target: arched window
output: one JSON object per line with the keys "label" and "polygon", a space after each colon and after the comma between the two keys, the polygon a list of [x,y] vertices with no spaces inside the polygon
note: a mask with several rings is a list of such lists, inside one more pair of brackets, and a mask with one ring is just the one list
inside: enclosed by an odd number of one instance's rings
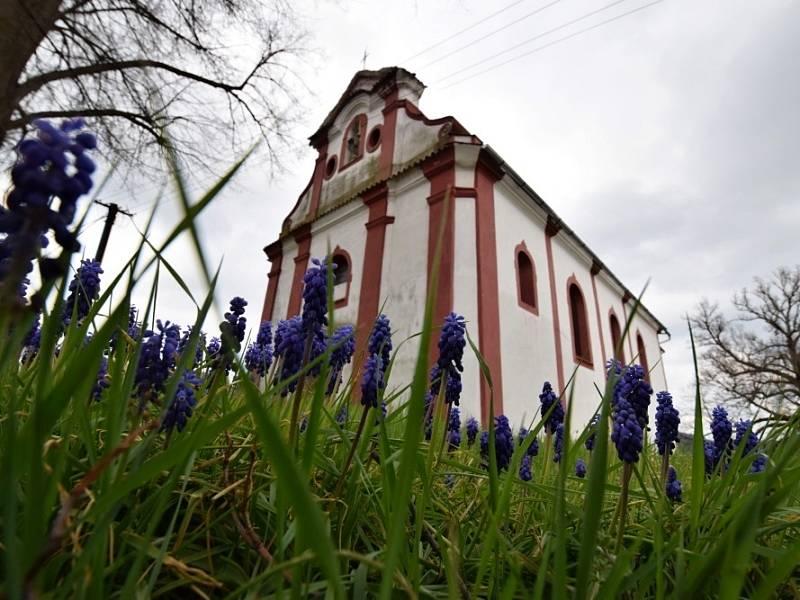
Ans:
{"label": "arched window", "polygon": [[367,122],[367,118],[365,114],[359,114],[353,118],[344,133],[340,163],[340,171],[360,159],[364,152]]}
{"label": "arched window", "polygon": [[517,277],[518,298],[518,302],[521,307],[533,313],[538,315],[538,311],[537,292],[535,267],[531,256],[527,250],[524,241],[515,248],[515,265]]}
{"label": "arched window", "polygon": [[615,359],[625,364],[624,349],[622,343],[621,327],[618,319],[612,311],[609,317],[609,321],[611,336],[613,350]]}
{"label": "arched window", "polygon": [[646,350],[644,342],[641,334],[637,331],[637,344],[638,362],[642,367],[644,371],[645,375],[645,380],[649,382],[650,381],[649,366],[647,358]]}
{"label": "arched window", "polygon": [[572,332],[573,349],[575,362],[588,366],[592,366],[592,361],[591,346],[588,328],[588,321],[585,302],[583,294],[579,286],[575,280],[571,277],[572,281],[568,285],[568,294]]}
{"label": "arched window", "polygon": [[351,263],[349,254],[338,246],[334,251],[331,261],[334,267],[333,276],[333,282],[334,286],[333,291],[334,307],[339,308],[347,305],[349,297],[349,293],[350,283],[352,279]]}

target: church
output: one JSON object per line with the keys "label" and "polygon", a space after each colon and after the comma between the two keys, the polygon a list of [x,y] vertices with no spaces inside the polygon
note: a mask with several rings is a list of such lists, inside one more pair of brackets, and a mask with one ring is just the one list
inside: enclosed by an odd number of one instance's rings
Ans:
{"label": "church", "polygon": [[[620,339],[637,299],[537,193],[494,150],[452,117],[429,118],[418,107],[425,86],[415,75],[397,66],[357,72],[332,110],[309,140],[318,153],[311,178],[284,222],[279,238],[264,248],[270,264],[262,320],[280,320],[300,313],[303,276],[313,257],[324,257],[330,248],[335,264],[334,294],[336,323],[354,323],[357,332],[355,369],[359,365],[375,316],[381,311],[391,318],[395,348],[399,347],[387,393],[407,385],[412,379],[422,322],[437,240],[443,226],[440,268],[433,323],[439,325],[451,310],[465,316],[469,334],[491,371],[495,414],[506,414],[515,425],[530,423],[539,407],[538,394],[546,380],[561,394],[571,384],[574,429],[583,428],[601,400],[595,386],[604,389],[604,365],[618,347],[620,361],[642,363],[656,392],[667,387],[659,336],[669,335],[663,324],[642,305],[635,313],[626,339]],[[461,417],[476,416],[485,426],[490,416],[490,388],[480,375],[479,363],[469,347],[465,350]]]}

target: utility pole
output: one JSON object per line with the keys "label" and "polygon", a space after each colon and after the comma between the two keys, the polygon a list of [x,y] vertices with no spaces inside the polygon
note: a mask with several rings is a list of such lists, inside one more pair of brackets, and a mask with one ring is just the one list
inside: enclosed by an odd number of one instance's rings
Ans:
{"label": "utility pole", "polygon": [[124,210],[117,203],[105,203],[95,199],[95,203],[105,207],[108,209],[103,231],[101,237],[96,254],[95,260],[101,263],[107,246],[111,231],[117,215],[117,213],[121,213],[132,218],[132,214]]}

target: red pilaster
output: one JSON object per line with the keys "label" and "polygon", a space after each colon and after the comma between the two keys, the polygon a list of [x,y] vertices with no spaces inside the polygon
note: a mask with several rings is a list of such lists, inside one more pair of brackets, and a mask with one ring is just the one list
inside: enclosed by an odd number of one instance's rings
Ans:
{"label": "red pilaster", "polygon": [[272,320],[282,262],[282,243],[280,239],[264,248],[271,265],[268,275],[268,283],[261,319],[262,322]]}
{"label": "red pilaster", "polygon": [[546,251],[552,310],[552,314],[555,348],[559,395],[563,395],[565,384],[562,347],[557,294],[554,263],[552,247],[552,239],[559,231],[562,225],[549,218],[545,229],[546,239]]}
{"label": "red pilaster", "polygon": [[295,231],[294,236],[295,241],[298,245],[297,254],[294,259],[295,264],[289,302],[287,312],[287,318],[300,314],[302,297],[303,277],[307,269],[310,255],[311,235],[311,225],[307,224],[299,228]]}
{"label": "red pilaster", "polygon": [[[387,216],[388,204],[388,186],[384,184],[367,192],[362,197],[362,201],[369,207],[368,220],[365,226],[367,230],[364,254],[364,263],[359,298],[356,333],[356,346],[354,372],[358,372],[360,365],[364,361],[369,336],[380,306],[380,296],[386,227],[394,221],[394,216]],[[360,395],[360,387],[356,385],[356,396]]]}
{"label": "red pilaster", "polygon": [[380,154],[378,164],[378,180],[390,178],[393,164],[393,159],[396,135],[397,117],[398,110],[400,106],[398,102],[398,89],[395,84],[383,91],[382,94],[385,100],[385,106],[383,110],[384,119],[381,131],[381,141]]}
{"label": "red pilaster", "polygon": [[592,288],[596,312],[596,316],[598,327],[598,333],[600,341],[603,364],[601,371],[604,371],[607,361],[607,357],[603,334],[603,329],[600,308],[597,291],[596,282],[596,275],[602,270],[602,265],[595,261],[592,265],[591,270],[591,274]]}
{"label": "red pilaster", "polygon": [[[494,407],[496,415],[503,413],[503,396],[499,305],[499,293],[494,200],[494,184],[503,177],[503,172],[489,159],[487,154],[482,151],[476,166],[475,185],[477,196],[475,201],[476,217],[477,273],[479,349],[490,370],[494,391]],[[481,376],[481,419],[484,426],[488,423],[490,406],[490,389],[485,379]]]}
{"label": "red pilaster", "polygon": [[327,158],[327,152],[328,142],[324,141],[317,147],[318,153],[313,174],[311,188],[311,197],[308,218],[311,220],[316,217],[320,202],[321,194],[321,189],[324,179],[325,166]]}
{"label": "red pilaster", "polygon": [[[455,187],[454,148],[451,146],[422,163],[423,172],[430,182],[430,193],[428,197],[429,211],[429,225],[427,273],[427,294],[430,294],[434,259],[442,220],[445,219],[440,258],[436,296],[433,313],[433,324],[435,328],[440,328],[445,316],[452,310],[453,304],[454,256],[454,225]],[[434,334],[429,354],[431,363],[436,360],[438,335]],[[448,207],[445,214],[445,203]]]}

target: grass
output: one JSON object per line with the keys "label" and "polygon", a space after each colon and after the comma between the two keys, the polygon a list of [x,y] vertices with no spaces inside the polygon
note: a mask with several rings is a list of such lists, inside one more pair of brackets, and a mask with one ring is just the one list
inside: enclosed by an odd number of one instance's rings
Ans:
{"label": "grass", "polygon": [[[344,598],[383,597],[611,598],[798,597],[800,589],[800,439],[797,420],[768,430],[760,446],[770,459],[765,473],[749,474],[752,457],[735,453],[727,470],[707,479],[703,469],[701,388],[695,395],[695,446],[678,449],[672,460],[684,484],[682,504],[667,501],[660,478],[661,460],[651,442],[633,468],[625,527],[619,525],[622,466],[609,439],[610,387],[593,399],[568,397],[567,423],[572,402],[594,402],[602,416],[592,456],[582,446],[588,431],[565,441],[563,462],[544,466],[551,450],[542,449],[533,463],[533,480],[523,483],[516,474],[526,445],[516,448],[509,471],[499,471],[493,454],[486,465],[475,447],[442,452],[443,425],[439,423],[429,444],[422,437],[429,348],[436,330],[429,297],[413,382],[391,382],[388,389],[405,387],[406,394],[386,397],[391,409],[386,420],[370,415],[348,471],[343,473],[362,408],[351,404],[352,380],[333,398],[325,397],[324,376],[307,378],[298,411],[309,423],[293,444],[289,429],[293,401],[277,385],[257,386],[239,364],[229,378],[212,375],[210,362],[200,369],[207,378],[187,428],[168,437],[157,429],[163,398],[142,415],[132,394],[140,343],[123,335],[130,300],[142,272],[161,267],[186,288],[162,254],[179,235],[191,235],[210,285],[194,316],[195,327],[203,323],[214,300],[215,274],[207,266],[194,222],[242,163],[195,203],[186,196],[178,168],[173,169],[185,216],[149,260],[142,241],[125,270],[104,284],[105,292],[83,325],[71,325],[61,340],[58,324],[65,281],[55,288],[44,323],[41,351],[31,364],[20,364],[18,350],[26,327],[9,314],[0,314],[5,339],[0,355],[0,504],[4,596],[8,597],[89,598],[142,597],[261,598],[270,596]],[[88,401],[100,361],[114,334],[119,341],[108,355],[110,386],[98,402]],[[587,459],[587,479],[572,475],[577,458]],[[116,303],[105,318],[95,315],[112,293]],[[152,287],[144,314],[151,321],[157,289]],[[344,404],[351,407],[343,428],[334,417]],[[177,388],[178,376],[167,381],[167,398]],[[491,374],[478,354],[482,375],[491,384]],[[538,421],[530,434],[544,440]]]}

